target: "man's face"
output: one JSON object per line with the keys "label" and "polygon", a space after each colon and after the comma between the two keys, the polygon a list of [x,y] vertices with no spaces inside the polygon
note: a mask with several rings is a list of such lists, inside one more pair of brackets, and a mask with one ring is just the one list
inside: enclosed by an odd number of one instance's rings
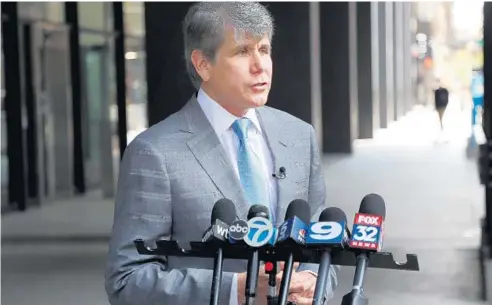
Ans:
{"label": "man's face", "polygon": [[243,115],[247,109],[264,105],[267,101],[271,85],[272,73],[271,44],[268,37],[256,38],[249,35],[243,35],[236,40],[232,29],[228,29],[223,43],[216,53],[215,61],[207,64],[206,74],[203,78],[202,88],[214,99],[218,102],[226,109],[237,116]]}

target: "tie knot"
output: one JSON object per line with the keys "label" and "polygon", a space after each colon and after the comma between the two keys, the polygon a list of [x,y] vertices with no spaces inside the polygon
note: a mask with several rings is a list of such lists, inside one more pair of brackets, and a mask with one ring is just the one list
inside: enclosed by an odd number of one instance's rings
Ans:
{"label": "tie knot", "polygon": [[247,132],[251,122],[248,118],[242,118],[237,120],[233,123],[232,128],[235,133],[238,137],[238,138],[242,140],[247,139]]}

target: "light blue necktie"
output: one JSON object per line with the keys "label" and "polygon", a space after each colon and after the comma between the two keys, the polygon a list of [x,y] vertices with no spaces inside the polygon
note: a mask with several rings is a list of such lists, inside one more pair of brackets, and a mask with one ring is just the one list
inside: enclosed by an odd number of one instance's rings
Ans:
{"label": "light blue necktie", "polygon": [[238,167],[241,183],[247,200],[251,205],[258,204],[269,207],[270,215],[270,220],[275,224],[274,214],[269,206],[268,197],[266,193],[265,183],[266,183],[259,167],[259,163],[254,159],[256,158],[247,142],[248,136],[248,129],[252,122],[246,118],[236,120],[231,127],[239,139],[238,152]]}

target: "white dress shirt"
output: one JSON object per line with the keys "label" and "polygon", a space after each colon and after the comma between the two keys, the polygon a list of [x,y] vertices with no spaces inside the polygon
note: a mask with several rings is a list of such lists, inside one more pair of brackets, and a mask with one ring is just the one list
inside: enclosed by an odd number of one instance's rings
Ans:
{"label": "white dress shirt", "polygon": [[[223,107],[213,100],[200,88],[197,96],[197,100],[205,115],[215,131],[233,166],[233,167],[239,179],[239,172],[237,164],[237,155],[239,141],[231,126],[239,118],[227,111]],[[259,165],[257,168],[261,168],[263,177],[265,177],[263,186],[265,187],[264,191],[267,193],[269,206],[274,214],[277,206],[277,193],[276,180],[272,175],[275,171],[273,163],[272,155],[254,109],[250,109],[244,116],[252,121],[251,128],[248,129],[248,143],[254,156]],[[237,305],[237,276],[235,275],[232,282],[231,297],[230,305]]]}

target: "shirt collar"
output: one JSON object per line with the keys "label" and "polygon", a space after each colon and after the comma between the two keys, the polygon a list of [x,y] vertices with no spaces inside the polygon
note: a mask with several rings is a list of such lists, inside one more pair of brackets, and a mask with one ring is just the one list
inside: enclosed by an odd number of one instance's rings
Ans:
{"label": "shirt collar", "polygon": [[[223,132],[227,131],[231,126],[239,117],[232,114],[225,109],[206,94],[205,91],[200,88],[197,95],[197,100],[205,115],[209,121],[217,135],[221,136]],[[250,108],[247,112],[243,117],[250,119],[258,132],[261,133],[261,127],[258,120],[256,112],[254,108]]]}

